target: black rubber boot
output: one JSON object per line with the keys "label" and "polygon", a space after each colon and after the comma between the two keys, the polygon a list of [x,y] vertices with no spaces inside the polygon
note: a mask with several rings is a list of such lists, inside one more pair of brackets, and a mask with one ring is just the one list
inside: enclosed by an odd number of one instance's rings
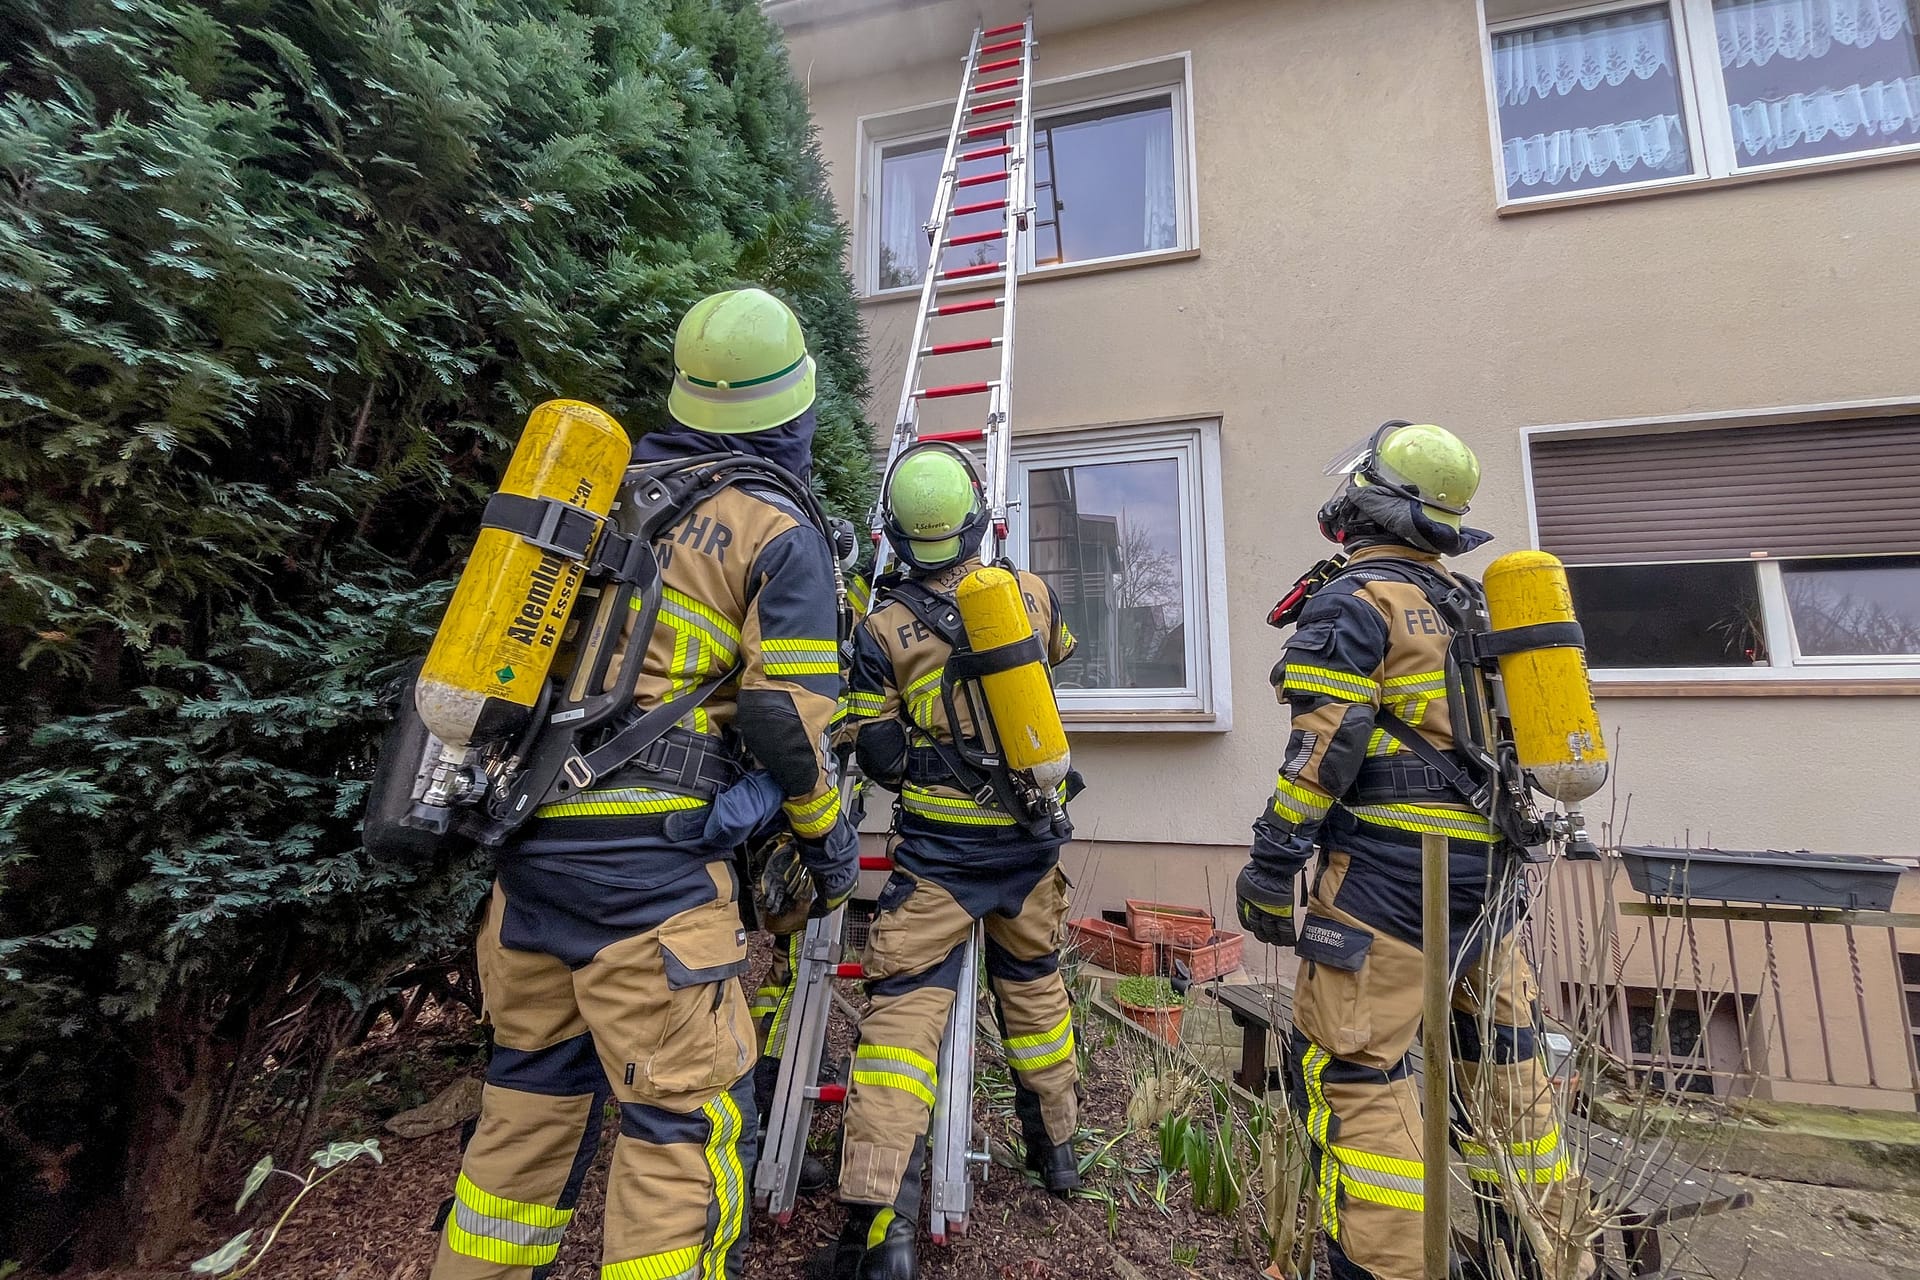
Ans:
{"label": "black rubber boot", "polygon": [[866,1248],[866,1238],[880,1206],[850,1204],[839,1236],[833,1243],[818,1251],[808,1261],[804,1270],[805,1280],[856,1280],[859,1266]]}
{"label": "black rubber boot", "polygon": [[1072,1142],[1053,1143],[1044,1123],[1041,1101],[1035,1093],[1015,1082],[1015,1107],[1022,1129],[1026,1167],[1038,1176],[1047,1192],[1063,1199],[1082,1185]]}
{"label": "black rubber boot", "polygon": [[823,1160],[809,1152],[803,1155],[798,1182],[798,1191],[803,1194],[815,1194],[831,1187],[835,1180],[831,1170]]}

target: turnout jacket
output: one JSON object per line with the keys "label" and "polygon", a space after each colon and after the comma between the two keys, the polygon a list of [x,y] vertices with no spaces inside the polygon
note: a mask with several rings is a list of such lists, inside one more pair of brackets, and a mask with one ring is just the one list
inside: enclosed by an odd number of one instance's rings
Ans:
{"label": "turnout jacket", "polygon": [[1272,799],[1254,826],[1253,862],[1276,881],[1292,878],[1308,862],[1315,848],[1350,856],[1349,880],[1389,879],[1411,888],[1411,894],[1388,891],[1395,900],[1382,923],[1418,939],[1421,834],[1432,832],[1450,837],[1450,872],[1459,909],[1474,907],[1483,899],[1494,830],[1488,817],[1473,810],[1378,721],[1387,708],[1441,752],[1453,755],[1455,740],[1448,699],[1447,651],[1453,633],[1442,612],[1421,587],[1383,561],[1414,561],[1444,582],[1452,579],[1434,555],[1402,546],[1374,546],[1356,552],[1344,570],[1309,599],[1271,677],[1278,699],[1292,711],[1291,733]]}
{"label": "turnout jacket", "polygon": [[[706,757],[704,786],[638,761],[595,781],[592,787],[538,810],[522,844],[523,852],[561,853],[616,846],[640,848],[672,844],[661,833],[667,816],[706,807],[714,789],[754,763],[768,771],[784,793],[783,811],[796,836],[821,839],[841,816],[836,768],[826,737],[843,686],[833,554],[826,538],[784,495],[746,483],[727,488],[698,504],[654,542],[663,577],[663,598],[636,689],[637,712],[691,698],[708,681],[722,681],[700,706],[692,706],[666,738],[668,760],[683,768],[690,754]],[[688,850],[720,857],[731,850]],[[643,440],[640,461],[650,460]]]}
{"label": "turnout jacket", "polygon": [[[998,804],[985,804],[960,786],[932,744],[950,744],[954,737],[942,694],[944,671],[952,648],[882,587],[874,600],[874,609],[856,630],[854,659],[847,699],[859,759],[866,776],[899,794],[899,830],[903,835],[920,834],[922,848],[964,857],[988,846],[1013,855],[1039,846]],[[1046,646],[1050,666],[1070,658],[1076,644],[1048,584],[1031,572],[1016,571],[1028,615]],[[967,574],[981,567],[979,558],[971,558],[915,580],[934,592],[950,598]],[[975,732],[964,704],[956,703],[963,735]]]}

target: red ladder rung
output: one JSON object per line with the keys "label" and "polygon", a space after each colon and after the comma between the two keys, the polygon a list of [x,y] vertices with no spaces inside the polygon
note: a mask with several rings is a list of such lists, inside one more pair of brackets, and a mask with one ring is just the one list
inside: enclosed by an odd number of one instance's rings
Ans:
{"label": "red ladder rung", "polygon": [[[983,64],[976,69],[976,74],[983,74],[1019,66],[1022,58],[1014,57]],[[995,52],[1005,49],[1018,47],[1021,42],[1013,41],[982,52]]]}
{"label": "red ladder rung", "polygon": [[979,104],[969,108],[969,114],[985,114],[1017,107],[1018,99],[1005,99],[997,102]]}
{"label": "red ladder rung", "polygon": [[846,979],[859,979],[865,976],[864,967],[859,963],[843,963],[829,966],[829,975],[835,978]]}
{"label": "red ladder rung", "polygon": [[934,308],[929,314],[942,317],[980,312],[993,309],[1004,305],[1004,298],[998,296],[991,298],[973,300],[942,305]]}
{"label": "red ladder rung", "polygon": [[1011,144],[1002,144],[996,146],[983,148],[963,153],[958,157],[957,162],[964,164],[1011,154],[1013,148]]}
{"label": "red ladder rung", "polygon": [[987,83],[976,85],[969,91],[973,94],[981,94],[1000,91],[1012,88],[1019,84],[1019,77],[1011,77]]}
{"label": "red ladder rung", "polygon": [[858,859],[858,868],[863,871],[890,870],[894,867],[891,858],[883,856],[863,856]]}
{"label": "red ladder rung", "polygon": [[996,123],[971,126],[964,131],[963,137],[969,139],[997,135],[1004,135],[1015,127],[1016,120]]}
{"label": "red ladder rung", "polygon": [[971,214],[1003,209],[1007,206],[1007,200],[1003,199],[956,206],[950,212],[950,217],[963,217]]}
{"label": "red ladder rung", "polygon": [[916,438],[923,442],[946,442],[961,443],[982,440],[985,435],[984,429],[977,428],[957,431],[930,433],[922,433]]}
{"label": "red ladder rung", "polygon": [[846,1086],[837,1084],[822,1085],[811,1091],[816,1101],[821,1103],[832,1104],[844,1103],[848,1090]]}
{"label": "red ladder rung", "polygon": [[1024,33],[1026,26],[1026,22],[1018,22],[986,30],[982,34],[983,38],[991,38],[1018,32]]}
{"label": "red ladder rung", "polygon": [[985,263],[954,268],[941,272],[938,279],[943,280],[958,280],[998,273],[1003,270],[1005,263]]}
{"label": "red ladder rung", "polygon": [[1025,40],[1015,39],[984,45],[979,52],[984,55],[1022,47]]}
{"label": "red ladder rung", "polygon": [[982,243],[1003,238],[1007,235],[1004,228],[971,233],[948,238],[946,244],[951,247]]}
{"label": "red ladder rung", "polygon": [[984,338],[935,344],[922,348],[921,354],[925,356],[937,356],[992,349],[1002,344],[1001,337]]}
{"label": "red ladder rung", "polygon": [[[968,395],[983,394],[989,391],[992,383],[983,381],[974,383],[952,384],[943,386],[926,388],[914,394],[925,399],[950,398]],[[930,438],[922,435],[922,439]]]}
{"label": "red ladder rung", "polygon": [[1009,176],[1008,171],[1002,171],[975,175],[958,179],[955,185],[960,188],[983,185],[1005,181]]}

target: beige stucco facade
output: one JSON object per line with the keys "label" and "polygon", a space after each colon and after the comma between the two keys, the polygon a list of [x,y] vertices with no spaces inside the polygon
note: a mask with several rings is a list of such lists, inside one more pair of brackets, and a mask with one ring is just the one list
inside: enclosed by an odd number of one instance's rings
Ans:
{"label": "beige stucco facade", "polygon": [[[1189,56],[1198,244],[1146,265],[1022,278],[1016,370],[1016,437],[1105,423],[1214,418],[1220,423],[1224,562],[1232,727],[1133,732],[1075,724],[1074,753],[1091,786],[1074,811],[1083,842],[1068,861],[1090,910],[1139,894],[1209,899],[1225,915],[1249,825],[1268,797],[1288,727],[1266,681],[1282,638],[1263,624],[1270,603],[1324,551],[1313,517],[1332,486],[1320,468],[1343,445],[1390,416],[1447,423],[1477,448],[1486,473],[1474,517],[1498,539],[1469,566],[1530,542],[1522,429],[1552,424],[1669,418],[1863,401],[1920,405],[1920,164],[1892,163],[1515,213],[1497,211],[1479,11],[1470,0],[1243,0],[1105,5],[1037,0],[1040,80],[1173,55]],[[1595,824],[1631,805],[1626,841],[1885,854],[1920,853],[1906,814],[1920,785],[1915,699],[1853,686],[1846,695],[1704,696],[1684,686],[1601,700],[1619,789],[1589,805]],[[793,31],[795,72],[806,78],[837,201],[860,237],[867,223],[861,117],[950,99],[977,5],[897,4],[891,16]],[[916,301],[898,297],[866,305],[877,372],[873,420],[891,423]],[[987,3],[988,21],[1018,20],[1026,6]],[[858,5],[815,3],[815,18]]]}

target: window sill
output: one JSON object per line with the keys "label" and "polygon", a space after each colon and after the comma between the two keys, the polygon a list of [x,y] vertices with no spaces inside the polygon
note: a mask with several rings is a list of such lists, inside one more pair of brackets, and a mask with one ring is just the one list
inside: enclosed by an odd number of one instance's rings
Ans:
{"label": "window sill", "polygon": [[[1193,247],[1044,267],[1021,273],[1018,277],[1019,286],[1028,286],[1050,280],[1156,266],[1199,259],[1201,250]],[[922,290],[918,286],[865,294],[859,300],[861,306],[878,305],[918,299]],[[1002,284],[998,277],[984,277],[976,281],[957,281],[943,287],[942,293],[959,294],[998,290]]]}
{"label": "window sill", "polygon": [[1231,729],[1231,718],[1221,713],[1197,710],[1185,711],[1141,710],[1077,711],[1062,709],[1062,723],[1070,733],[1224,733]]}
{"label": "window sill", "polygon": [[1920,148],[1909,148],[1886,154],[1866,154],[1723,175],[1686,178],[1635,187],[1543,197],[1496,204],[1496,215],[1503,218],[1573,207],[1701,192],[1815,175],[1920,162]]}
{"label": "window sill", "polygon": [[1642,679],[1613,681],[1597,680],[1592,685],[1596,698],[1837,697],[1899,697],[1920,696],[1920,679],[1760,679],[1674,680]]}

